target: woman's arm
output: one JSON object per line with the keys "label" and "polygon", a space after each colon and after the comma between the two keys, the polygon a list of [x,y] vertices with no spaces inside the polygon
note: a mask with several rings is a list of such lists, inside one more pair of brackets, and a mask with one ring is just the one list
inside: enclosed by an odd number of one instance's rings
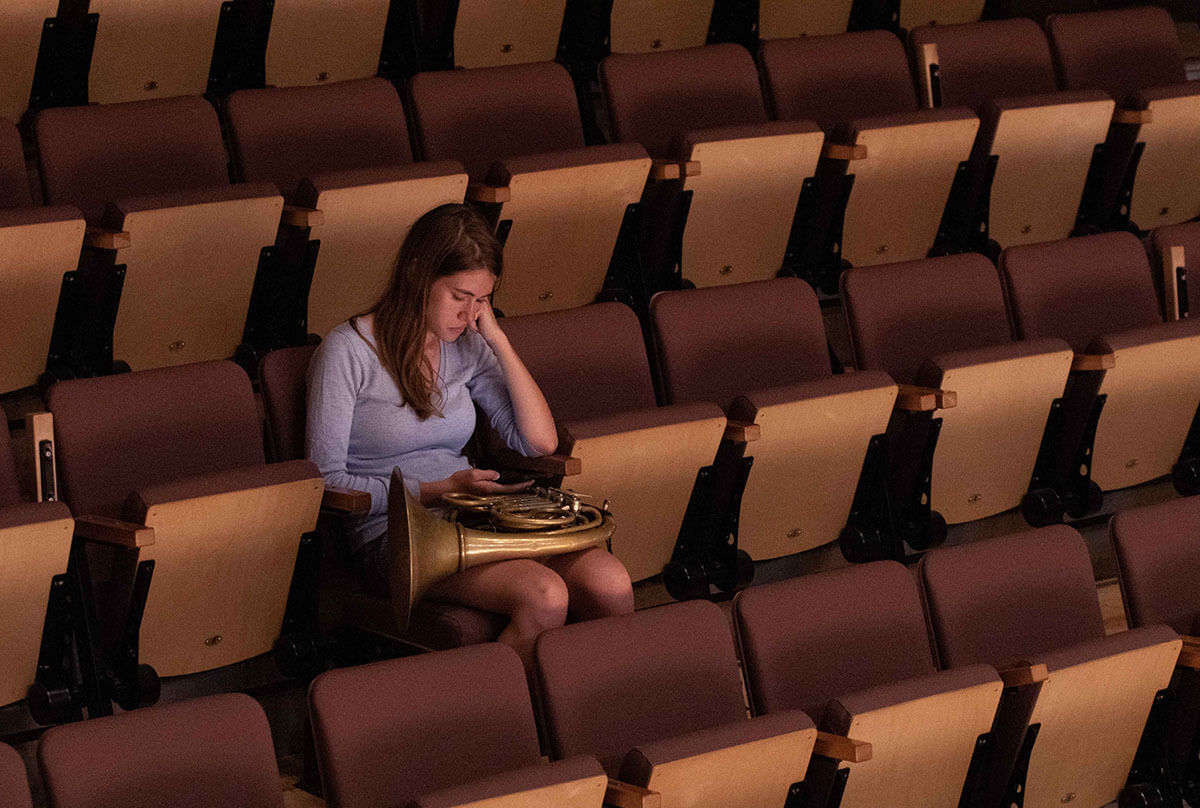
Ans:
{"label": "woman's arm", "polygon": [[553,416],[541,390],[513,348],[498,324],[489,301],[480,301],[476,316],[470,326],[481,335],[492,350],[504,375],[513,407],[517,426],[526,443],[537,453],[544,455],[552,454],[557,448],[558,440]]}

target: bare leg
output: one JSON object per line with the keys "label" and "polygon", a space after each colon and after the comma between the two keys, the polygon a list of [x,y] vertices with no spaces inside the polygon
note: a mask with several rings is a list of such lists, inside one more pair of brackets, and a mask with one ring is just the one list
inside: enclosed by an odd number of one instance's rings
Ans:
{"label": "bare leg", "polygon": [[568,602],[568,588],[556,572],[531,559],[516,559],[470,568],[437,582],[427,591],[430,597],[510,616],[510,622],[498,639],[511,645],[528,665],[534,640],[541,631],[562,625],[566,621]]}
{"label": "bare leg", "polygon": [[569,595],[569,611],[572,618],[578,621],[629,613],[635,609],[629,574],[622,563],[602,548],[594,547],[586,550],[548,558],[544,563],[562,577]]}

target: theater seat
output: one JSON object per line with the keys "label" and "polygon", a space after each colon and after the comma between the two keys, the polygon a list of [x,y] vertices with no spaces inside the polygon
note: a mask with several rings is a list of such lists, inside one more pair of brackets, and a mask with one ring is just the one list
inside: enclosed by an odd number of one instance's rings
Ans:
{"label": "theater seat", "polygon": [[233,160],[239,178],[246,182],[275,184],[289,206],[280,235],[281,265],[270,279],[260,279],[252,321],[280,334],[286,343],[299,344],[311,332],[322,336],[335,326],[372,305],[384,289],[405,235],[418,216],[442,204],[463,201],[468,177],[457,162],[413,163],[404,108],[392,84],[384,79],[373,77],[318,86],[246,90],[232,93],[225,103]]}
{"label": "theater seat", "polygon": [[505,275],[494,296],[495,305],[507,315],[559,310],[592,302],[605,287],[629,206],[638,202],[651,165],[644,149],[636,144],[585,145],[574,86],[565,68],[553,63],[534,64],[417,74],[410,85],[418,148],[426,160],[457,160],[465,166],[473,186],[468,189],[468,200],[482,204],[497,223],[497,233],[504,244]]}
{"label": "theater seat", "polygon": [[1077,354],[1096,355],[1101,377],[1098,393],[1106,397],[1096,433],[1090,476],[1103,490],[1120,489],[1175,472],[1179,481],[1195,474],[1187,472],[1200,450],[1187,442],[1200,402],[1200,377],[1192,371],[1200,360],[1200,321],[1187,320],[1164,323],[1146,254],[1137,238],[1128,233],[1112,233],[1007,249],[1000,258],[1017,336],[1029,341],[1053,336],[1066,340]]}
{"label": "theater seat", "polygon": [[672,50],[703,45],[707,38],[714,4],[713,0],[680,0],[670,3],[659,3],[652,0],[611,0],[609,19],[609,45],[613,53],[643,53],[661,50]]}
{"label": "theater seat", "polygon": [[494,805],[601,806],[608,780],[596,760],[580,756],[556,763],[542,763],[538,736],[522,663],[509,646],[488,644],[330,671],[314,680],[309,690],[309,704],[324,796],[329,805],[339,808],[372,808],[384,805],[419,805],[423,808],[488,805],[487,798],[503,798]]}
{"label": "theater seat", "polygon": [[1128,222],[1144,230],[1190,220],[1200,214],[1200,191],[1192,179],[1200,170],[1200,86],[1186,80],[1186,65],[1175,25],[1168,11],[1153,6],[1071,14],[1053,14],[1045,21],[1061,86],[1065,90],[1105,90],[1117,103],[1096,181],[1097,194],[1092,223],[1114,228]]}
{"label": "theater seat", "polygon": [[[504,616],[454,604],[424,599],[414,608],[407,631],[402,633],[396,625],[391,603],[385,599],[361,592],[359,583],[346,567],[345,561],[331,544],[340,540],[335,524],[326,524],[328,541],[324,542],[320,576],[321,625],[327,630],[343,625],[352,625],[385,635],[422,648],[441,649],[494,641],[508,622]],[[265,355],[259,365],[259,375],[268,430],[268,442],[274,462],[301,460],[305,457],[306,371],[316,347],[302,346],[272,351]]]}
{"label": "theater seat", "polygon": [[847,30],[851,16],[852,0],[820,0],[816,2],[809,0],[760,0],[758,7],[758,35],[762,40],[843,33]]}
{"label": "theater seat", "polygon": [[958,406],[938,412],[941,426],[932,460],[931,504],[951,525],[983,518],[1017,507],[1030,487],[1052,404],[1063,395],[1073,355],[1066,341],[1046,335],[1020,343],[1011,338],[1002,283],[995,266],[979,254],[965,254],[890,265],[851,269],[842,276],[842,293],[857,369],[887,372],[896,382],[955,391]]}
{"label": "theater seat", "polygon": [[651,223],[647,251],[654,289],[679,288],[680,278],[701,287],[773,278],[783,266],[802,185],[815,171],[824,135],[810,121],[768,122],[753,60],[744,49],[732,43],[660,53],[609,55],[600,66],[600,80],[615,135],[620,142],[642,144],[657,162],[657,170],[643,197]]}
{"label": "theater seat", "polygon": [[101,612],[102,625],[122,626],[134,568],[152,562],[152,578],[140,634],[140,658],[166,677],[214,669],[269,652],[280,636],[302,536],[315,528],[324,483],[313,465],[303,460],[266,464],[262,449],[262,426],[248,377],[233,363],[216,362],[59,383],[50,389],[46,401],[55,418],[59,473],[63,497],[75,514],[114,519],[113,532],[126,537],[124,550],[113,554],[114,573],[96,584],[112,598]]}
{"label": "theater seat", "polygon": [[959,806],[963,794],[972,795],[975,758],[982,759],[1003,686],[995,670],[981,663],[938,673],[914,576],[895,561],[880,562],[761,585],[740,592],[734,600],[734,624],[745,669],[752,707],[756,716],[797,709],[819,718],[818,727],[832,733],[871,740],[872,756],[866,763],[840,763],[814,758],[806,778],[809,788],[827,798],[839,777],[843,808]]}
{"label": "theater seat", "polygon": [[1049,808],[1068,802],[1099,807],[1114,801],[1124,786],[1157,692],[1168,685],[1182,646],[1177,634],[1165,625],[1136,628],[1106,638],[1087,547],[1077,531],[1062,525],[930,551],[920,562],[919,573],[941,668],[950,670],[982,663],[1004,670],[1018,667],[1025,684],[1017,685],[1012,672],[993,730],[993,755],[984,778],[988,804],[1020,797],[1028,808]]}
{"label": "theater seat", "polygon": [[717,465],[751,463],[736,522],[739,547],[759,561],[802,551],[836,540],[846,526],[872,437],[886,432],[898,389],[885,373],[868,371],[834,376],[831,372],[821,314],[815,292],[798,278],[782,278],[717,288],[658,293],[651,301],[651,323],[665,400],[669,404],[717,403],[732,422],[756,425],[762,437],[745,443],[723,442]]}
{"label": "theater seat", "polygon": [[240,693],[212,696],[54,728],[43,734],[38,751],[38,762],[50,804],[63,808],[99,808],[116,805],[152,805],[164,808],[183,808],[200,805],[245,805],[284,806],[270,729],[262,709],[253,699]]}
{"label": "theater seat", "polygon": [[659,574],[670,560],[700,471],[714,462],[727,420],[715,403],[695,403],[657,407],[640,324],[632,309],[618,303],[602,303],[561,312],[502,318],[501,327],[543,391],[560,428],[558,452],[580,459],[581,473],[563,479],[562,486],[590,495],[598,503],[608,500],[617,525],[612,541],[612,553],[623,562],[635,582]]}
{"label": "theater seat", "polygon": [[274,0],[269,16],[270,27],[265,56],[265,74],[267,87],[307,86],[374,76],[379,69],[388,11],[387,5],[369,0],[341,0],[313,3],[302,0]]}
{"label": "theater seat", "polygon": [[0,791],[4,796],[2,805],[6,808],[33,808],[29,787],[24,764],[20,756],[13,748],[0,743]]}
{"label": "theater seat", "polygon": [[536,676],[552,758],[564,758],[584,754],[597,756],[611,774],[619,771],[620,780],[661,793],[664,805],[723,806],[735,808],[785,803],[791,786],[802,779],[818,737],[810,717],[796,710],[747,719],[741,680],[726,617],[718,607],[706,601],[690,601],[622,616],[575,624],[543,632],[535,643]]}
{"label": "theater seat", "polygon": [[458,0],[453,29],[453,63],[455,67],[472,68],[554,61],[556,56],[567,0],[541,0],[535,3],[491,0]]}
{"label": "theater seat", "polygon": [[1002,248],[1012,245],[1065,238],[1073,232],[1094,150],[1105,139],[1115,103],[1101,90],[1058,92],[1049,46],[1042,30],[1029,19],[1011,19],[959,25],[923,25],[909,32],[909,46],[922,86],[924,106],[963,105],[973,109],[982,119],[965,180],[947,215],[954,218],[962,239],[984,249],[989,238]]}
{"label": "theater seat", "polygon": [[1200,265],[1200,222],[1161,227],[1154,231],[1149,241],[1151,249],[1152,271],[1161,291],[1164,319],[1168,321],[1180,319],[1186,316],[1195,317],[1200,316],[1200,273],[1188,279],[1186,269],[1189,263],[1193,268]]}
{"label": "theater seat", "polygon": [[0,80],[0,117],[15,121],[20,119],[29,104],[35,72],[43,26],[46,19],[56,16],[58,9],[58,0],[22,0],[8,3],[0,14],[0,24],[4,31],[3,80]]}
{"label": "theater seat", "polygon": [[138,370],[232,356],[242,340],[251,293],[263,248],[273,244],[281,216],[282,198],[272,186],[253,183],[230,185],[220,126],[213,108],[200,97],[182,97],[134,103],[48,109],[38,115],[34,129],[45,199],[49,204],[77,206],[93,231],[85,242],[87,267],[71,317],[64,311],[60,329],[81,329],[79,350],[93,359],[78,372],[111,372],[112,353]]}

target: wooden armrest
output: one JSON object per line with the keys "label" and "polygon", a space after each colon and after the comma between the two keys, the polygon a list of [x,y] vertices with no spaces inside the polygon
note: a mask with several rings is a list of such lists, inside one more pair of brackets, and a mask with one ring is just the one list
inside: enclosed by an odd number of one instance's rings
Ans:
{"label": "wooden armrest", "polygon": [[369,512],[371,505],[371,496],[368,492],[352,489],[333,486],[326,486],[322,497],[321,508],[326,511],[348,515],[363,515]]}
{"label": "wooden armrest", "polygon": [[1110,369],[1115,366],[1115,355],[1111,353],[1104,354],[1076,354],[1073,359],[1071,367],[1071,371],[1097,371]]}
{"label": "wooden armrest", "polygon": [[623,782],[609,777],[604,800],[604,805],[616,808],[661,808],[662,798],[660,793],[644,788]]}
{"label": "wooden armrest", "polygon": [[35,501],[39,502],[59,500],[58,491],[53,422],[53,415],[49,412],[32,412],[25,415],[25,426],[30,456],[33,469]]}
{"label": "wooden armrest", "polygon": [[654,159],[650,170],[649,179],[656,182],[675,180],[679,179],[684,175],[682,166],[680,162],[672,160],[660,159]]}
{"label": "wooden armrest", "polygon": [[127,548],[138,548],[154,544],[154,529],[146,526],[111,518],[98,516],[75,517],[75,535],[86,540]]}
{"label": "wooden armrest", "polygon": [[743,444],[761,439],[761,426],[757,424],[730,420],[727,423],[723,438],[734,443]]}
{"label": "wooden armrest", "polygon": [[688,161],[684,161],[681,165],[681,174],[685,177],[701,176],[701,165],[699,161],[690,160]]}
{"label": "wooden armrest", "polygon": [[98,249],[115,250],[128,248],[131,244],[131,235],[125,231],[115,231],[95,226],[89,226],[85,228],[84,246]]}
{"label": "wooden armrest", "polygon": [[1151,123],[1153,118],[1152,112],[1148,109],[1143,110],[1119,109],[1114,110],[1112,121],[1115,124],[1124,124],[1141,125]]}
{"label": "wooden armrest", "polygon": [[281,220],[283,225],[300,228],[309,228],[324,224],[324,213],[318,209],[308,208],[292,205],[284,205]]}
{"label": "wooden armrest", "polygon": [[1181,649],[1179,657],[1177,661],[1177,666],[1194,670],[1200,670],[1200,647],[1185,644]]}
{"label": "wooden armrest", "polygon": [[851,146],[842,144],[826,143],[822,152],[822,157],[827,159],[851,161],[866,159],[868,155],[866,145],[855,145]]}
{"label": "wooden armrest", "polygon": [[938,409],[948,409],[956,406],[956,391],[901,384],[895,406],[900,409],[912,412],[926,412]]}
{"label": "wooden armrest", "polygon": [[467,186],[466,201],[491,204],[501,204],[511,200],[511,189],[507,187],[490,186],[480,183],[472,183]]}
{"label": "wooden armrest", "polygon": [[1042,682],[1048,678],[1048,670],[1045,664],[1039,663],[1030,665],[1019,665],[1015,667],[999,671],[1000,677],[1005,687],[1023,687]]}
{"label": "wooden armrest", "polygon": [[826,758],[852,763],[861,763],[871,759],[873,752],[871,743],[853,739],[826,732],[818,731],[813,753]]}
{"label": "wooden armrest", "polygon": [[582,470],[582,463],[580,458],[567,455],[557,454],[529,457],[510,450],[504,450],[494,455],[496,465],[517,471],[523,471],[548,476],[572,476],[579,475]]}

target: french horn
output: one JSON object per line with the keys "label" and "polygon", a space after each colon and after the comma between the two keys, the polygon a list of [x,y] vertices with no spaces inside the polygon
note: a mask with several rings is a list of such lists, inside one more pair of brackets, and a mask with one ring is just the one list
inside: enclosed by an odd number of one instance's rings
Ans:
{"label": "french horn", "polygon": [[458,571],[497,561],[558,555],[608,543],[615,527],[612,517],[605,509],[582,503],[576,495],[556,489],[535,489],[515,494],[482,497],[464,494],[449,494],[442,498],[448,510],[448,518],[439,517],[407,492],[400,469],[393,469],[389,494],[388,523],[389,549],[389,584],[397,626],[406,631],[413,608],[432,584]]}

